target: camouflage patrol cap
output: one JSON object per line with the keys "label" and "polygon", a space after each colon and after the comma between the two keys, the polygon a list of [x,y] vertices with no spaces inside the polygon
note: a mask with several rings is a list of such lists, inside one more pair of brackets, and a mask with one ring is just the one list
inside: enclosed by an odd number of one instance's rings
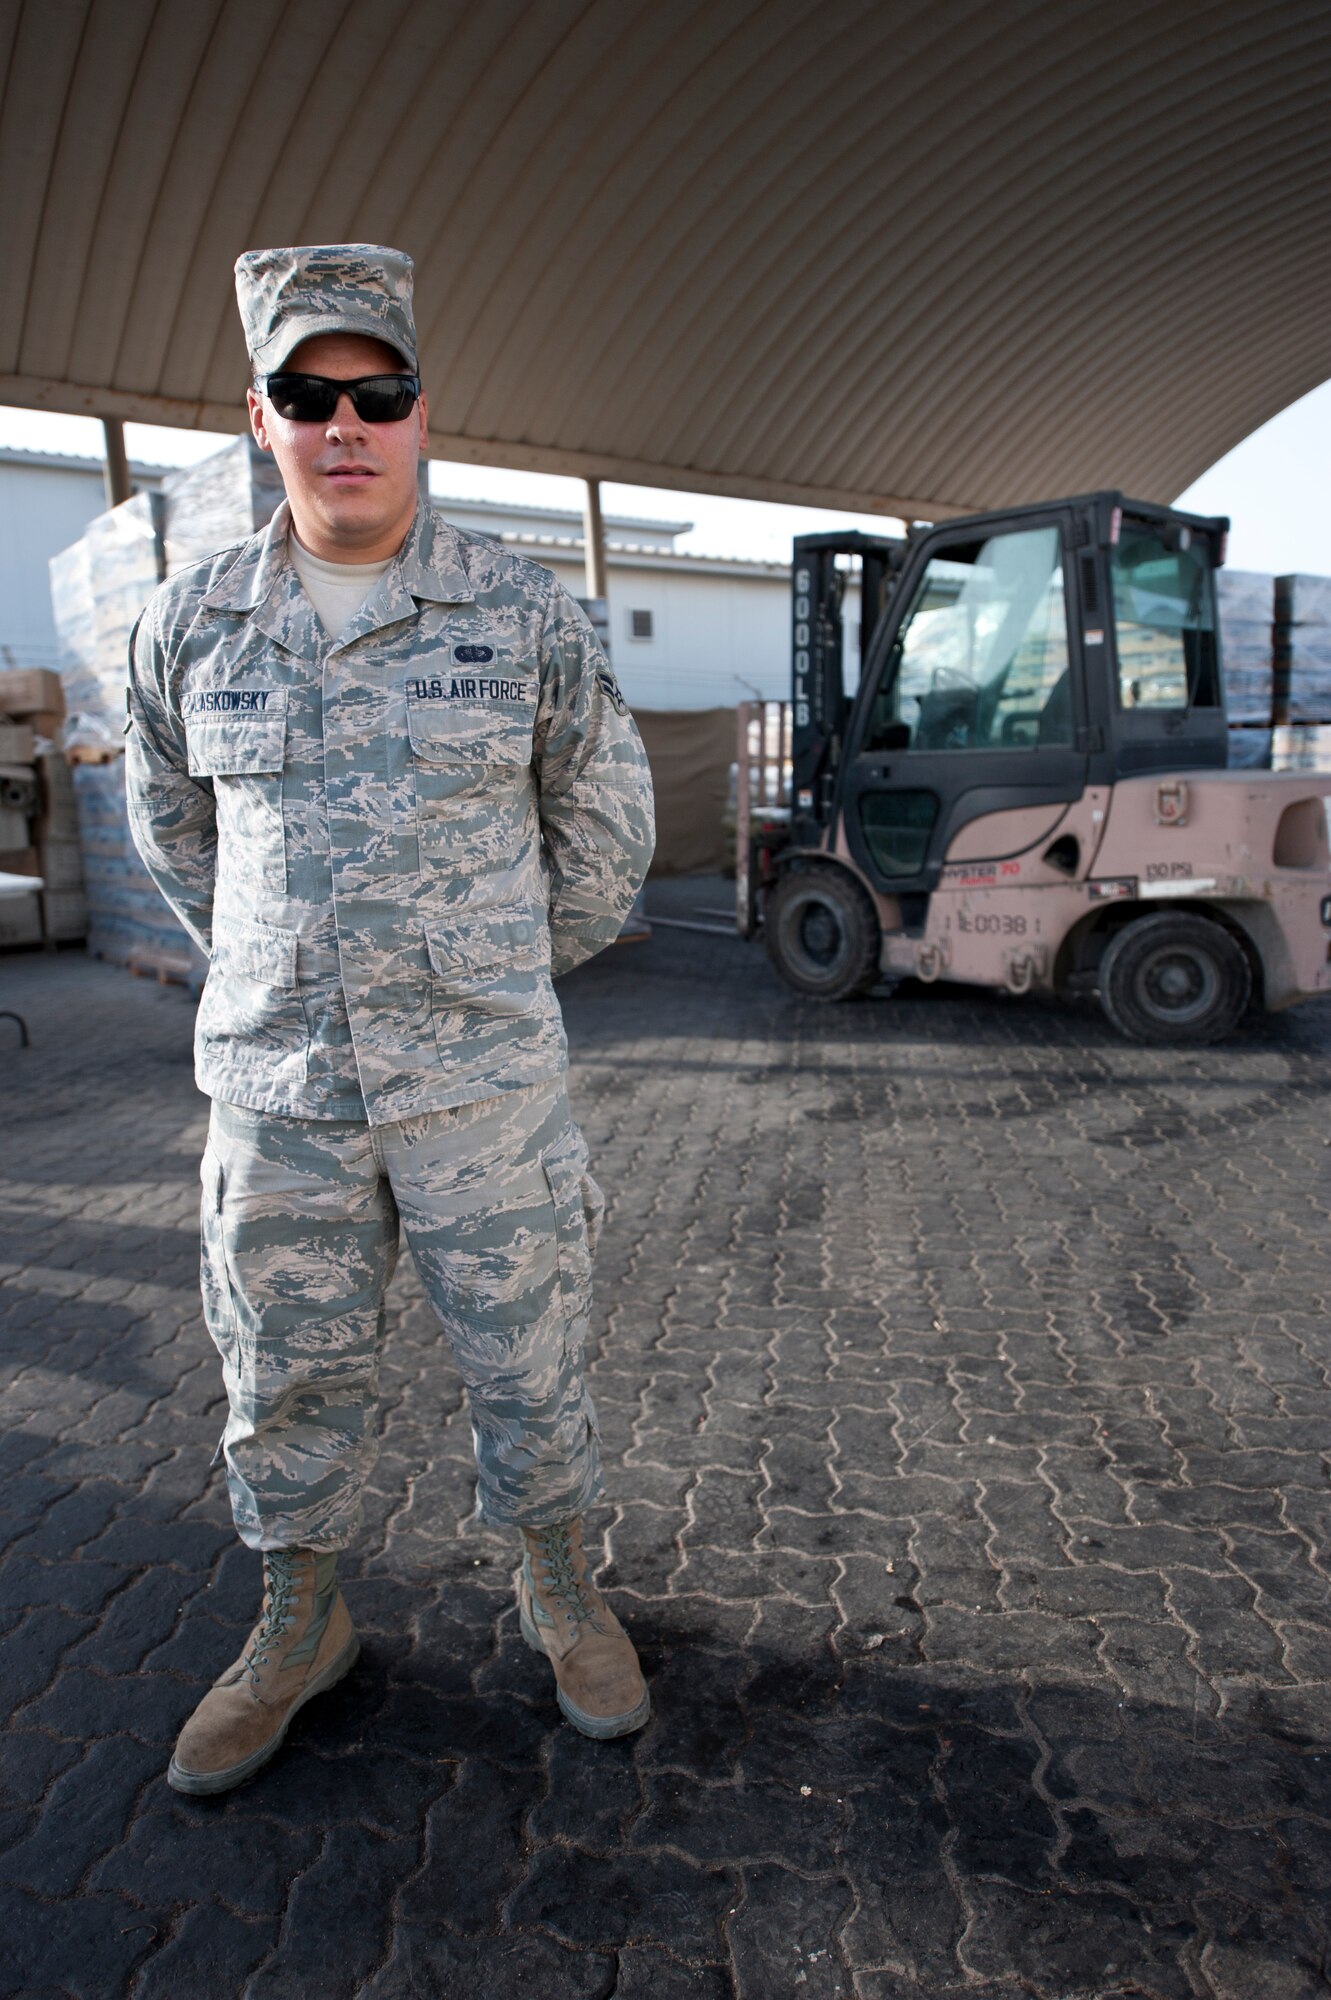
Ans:
{"label": "camouflage patrol cap", "polygon": [[329,333],[357,334],[386,342],[400,353],[410,370],[417,370],[416,335],[412,308],[413,262],[403,251],[376,245],[343,244],[262,249],[243,253],[235,263],[237,298],[249,355],[258,373],[277,372],[303,340]]}

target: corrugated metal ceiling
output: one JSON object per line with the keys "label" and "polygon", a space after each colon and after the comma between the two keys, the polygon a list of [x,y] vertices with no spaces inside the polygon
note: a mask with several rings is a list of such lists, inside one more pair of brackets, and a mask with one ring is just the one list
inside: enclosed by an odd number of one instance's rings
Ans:
{"label": "corrugated metal ceiling", "polygon": [[1258,423],[1331,373],[1331,10],[1325,2],[934,0],[928,5],[846,0],[349,0],[0,0],[6,66],[0,116],[0,401],[221,428],[238,427],[246,369],[229,274],[240,249],[277,242],[380,240],[406,247],[418,261],[418,317],[437,456],[756,496],[927,515],[1108,484],[1167,499]]}

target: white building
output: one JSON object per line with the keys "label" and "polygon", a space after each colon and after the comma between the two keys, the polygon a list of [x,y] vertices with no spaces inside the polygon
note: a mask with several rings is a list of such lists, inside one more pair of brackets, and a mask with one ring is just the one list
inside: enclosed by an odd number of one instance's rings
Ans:
{"label": "white building", "polygon": [[[58,645],[51,609],[48,565],[50,557],[78,540],[91,520],[106,509],[102,460],[0,447],[0,667],[57,666]],[[135,465],[130,469],[136,485],[153,488],[160,483],[160,468]]]}

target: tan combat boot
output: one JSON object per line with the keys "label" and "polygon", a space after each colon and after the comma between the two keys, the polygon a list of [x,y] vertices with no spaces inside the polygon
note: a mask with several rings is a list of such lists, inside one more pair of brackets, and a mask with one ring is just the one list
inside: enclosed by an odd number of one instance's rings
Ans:
{"label": "tan combat boot", "polygon": [[181,1732],[168,1771],[168,1784],[188,1794],[210,1794],[234,1787],[255,1774],[280,1748],[292,1718],[306,1701],[340,1681],[356,1660],[360,1647],[336,1581],[336,1554],[318,1555],[306,1550],[284,1550],[264,1554],[265,1594],[261,1616],[241,1656],[211,1687]]}
{"label": "tan combat boot", "polygon": [[521,1631],[526,1644],[549,1657],[555,1673],[558,1703],[565,1716],[584,1734],[599,1739],[618,1737],[641,1728],[650,1717],[650,1697],[631,1641],[588,1576],[580,1518],[541,1528],[522,1528],[526,1554],[517,1580]]}

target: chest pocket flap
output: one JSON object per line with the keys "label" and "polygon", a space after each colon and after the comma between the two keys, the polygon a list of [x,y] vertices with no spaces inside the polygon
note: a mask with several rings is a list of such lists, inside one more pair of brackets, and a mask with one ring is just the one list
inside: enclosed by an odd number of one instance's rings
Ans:
{"label": "chest pocket flap", "polygon": [[413,754],[424,763],[523,766],[531,763],[536,686],[532,685],[532,701],[507,703],[408,700],[408,729]]}
{"label": "chest pocket flap", "polygon": [[[189,775],[218,776],[280,773],[284,765],[287,712],[287,689],[226,688],[188,691],[183,700]],[[249,697],[254,705],[244,705]]]}

